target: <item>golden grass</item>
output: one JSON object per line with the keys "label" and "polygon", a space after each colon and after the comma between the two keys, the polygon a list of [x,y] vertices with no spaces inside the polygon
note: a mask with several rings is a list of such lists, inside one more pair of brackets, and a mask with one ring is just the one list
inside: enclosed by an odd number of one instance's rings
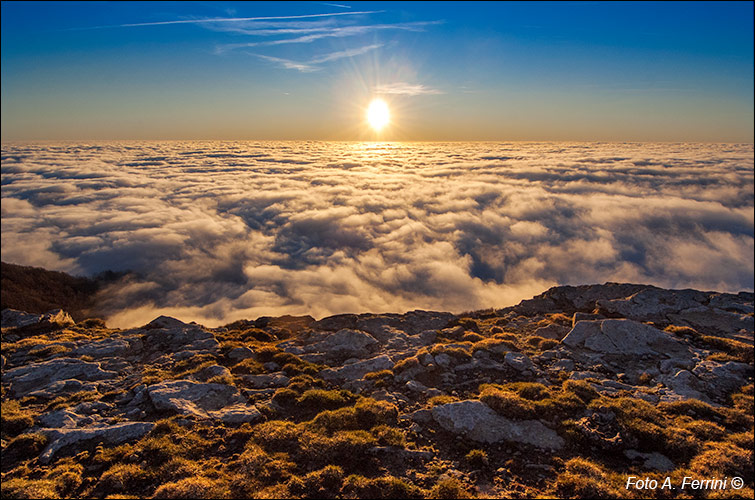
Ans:
{"label": "golden grass", "polygon": [[623,498],[628,496],[624,482],[624,476],[609,471],[604,467],[586,458],[577,457],[567,461],[563,471],[557,477],[554,488],[557,496],[561,498]]}
{"label": "golden grass", "polygon": [[472,496],[464,485],[455,478],[442,478],[431,488],[426,497],[432,499],[459,499],[472,498]]}
{"label": "golden grass", "polygon": [[363,498],[386,499],[418,499],[425,498],[425,492],[417,486],[403,479],[389,475],[370,479],[360,475],[353,474],[347,477],[343,484],[342,491],[343,498],[352,498],[356,499]]}
{"label": "golden grass", "polygon": [[37,414],[26,408],[22,409],[18,400],[6,400],[1,403],[0,410],[0,420],[3,438],[13,437],[17,435],[34,424],[34,418]]}
{"label": "golden grass", "polygon": [[230,490],[228,484],[224,481],[220,481],[201,476],[196,476],[182,479],[177,481],[165,483],[158,487],[154,493],[153,498],[190,498],[195,499],[230,498]]}

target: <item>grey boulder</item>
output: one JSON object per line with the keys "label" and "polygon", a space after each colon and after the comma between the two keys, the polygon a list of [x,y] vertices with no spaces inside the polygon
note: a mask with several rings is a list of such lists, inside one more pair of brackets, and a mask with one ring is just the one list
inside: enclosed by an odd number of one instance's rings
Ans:
{"label": "grey boulder", "polygon": [[156,424],[149,422],[133,422],[108,426],[96,427],[84,429],[54,429],[42,428],[39,432],[47,436],[51,442],[41,455],[39,460],[43,464],[49,463],[54,455],[64,447],[82,444],[95,441],[109,445],[116,445],[142,437],[153,429]]}
{"label": "grey boulder", "polygon": [[57,358],[52,360],[38,363],[34,363],[9,370],[3,375],[3,382],[9,382],[12,392],[17,396],[22,395],[28,392],[41,389],[57,381],[72,379],[91,381],[116,378],[120,375],[115,372],[102,370],[99,363],[83,361],[75,358]]}
{"label": "grey boulder", "polygon": [[167,410],[204,419],[220,420],[228,423],[251,422],[263,419],[261,413],[252,405],[247,405],[236,387],[224,384],[212,383],[199,383],[187,380],[178,380],[157,384],[147,387],[148,396],[157,410]]}
{"label": "grey boulder", "polygon": [[494,443],[505,441],[531,445],[539,448],[555,450],[562,448],[565,442],[557,433],[537,420],[514,421],[501,416],[479,400],[467,400],[436,406],[431,410],[433,419],[446,430],[454,433],[463,435],[475,441],[487,443]]}

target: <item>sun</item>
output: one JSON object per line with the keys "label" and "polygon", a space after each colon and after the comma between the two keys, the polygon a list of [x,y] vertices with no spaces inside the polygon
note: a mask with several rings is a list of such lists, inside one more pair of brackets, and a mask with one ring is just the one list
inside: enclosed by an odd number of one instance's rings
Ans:
{"label": "sun", "polygon": [[381,131],[390,121],[390,111],[385,101],[381,99],[377,98],[370,102],[367,112],[367,120],[370,126],[377,132]]}

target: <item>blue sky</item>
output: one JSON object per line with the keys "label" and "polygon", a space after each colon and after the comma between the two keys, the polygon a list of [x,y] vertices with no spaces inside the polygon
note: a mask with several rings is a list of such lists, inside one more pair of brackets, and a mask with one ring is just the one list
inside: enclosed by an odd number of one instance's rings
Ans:
{"label": "blue sky", "polygon": [[[2,140],[187,139],[584,140],[753,142],[753,2],[342,2],[2,2]],[[379,137],[365,125],[364,111],[373,97],[385,98],[391,108],[392,122]]]}

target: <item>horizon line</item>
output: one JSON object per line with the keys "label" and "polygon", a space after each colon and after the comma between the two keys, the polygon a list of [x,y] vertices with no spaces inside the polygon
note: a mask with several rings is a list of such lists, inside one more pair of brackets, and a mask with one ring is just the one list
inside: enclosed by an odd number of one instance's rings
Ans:
{"label": "horizon line", "polygon": [[178,138],[168,139],[143,139],[126,138],[122,139],[0,139],[0,144],[19,143],[36,143],[63,142],[71,143],[80,142],[327,142],[380,143],[482,143],[505,142],[550,143],[566,142],[573,143],[633,143],[650,144],[654,143],[661,144],[736,144],[755,145],[754,141],[727,141],[705,140],[640,140],[624,139],[602,140],[574,139],[427,139],[421,140],[417,139],[399,140],[353,139],[219,139],[182,139]]}

